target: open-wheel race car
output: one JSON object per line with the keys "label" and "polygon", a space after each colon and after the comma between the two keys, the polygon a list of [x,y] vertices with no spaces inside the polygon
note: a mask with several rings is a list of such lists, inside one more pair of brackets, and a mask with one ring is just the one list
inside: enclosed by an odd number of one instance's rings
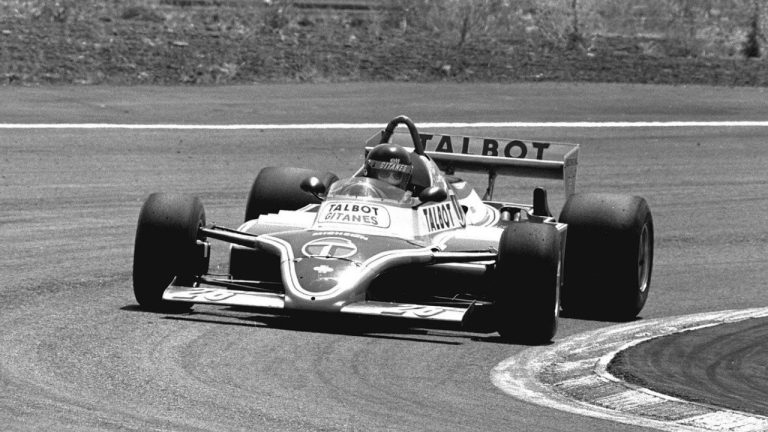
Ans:
{"label": "open-wheel race car", "polygon": [[[554,337],[561,312],[575,317],[626,320],[634,319],[645,304],[650,285],[653,256],[653,221],[647,201],[641,197],[615,194],[575,193],[578,145],[572,144],[420,133],[410,119],[400,115],[366,142],[364,165],[347,178],[303,168],[264,167],[254,181],[247,200],[244,223],[235,229],[206,224],[204,207],[196,196],[152,193],[141,208],[136,235],[133,268],[133,288],[136,299],[142,308],[159,311],[186,311],[195,303],[246,307],[285,313],[307,311],[375,316],[448,323],[475,331],[498,332],[504,340],[543,344]],[[559,217],[552,216],[544,188],[534,188],[530,205],[493,201],[495,179],[499,174],[563,180],[566,200]],[[210,240],[230,243],[229,272],[225,275],[209,274]],[[488,184],[482,198],[468,183],[455,175],[457,171],[488,172]]]}

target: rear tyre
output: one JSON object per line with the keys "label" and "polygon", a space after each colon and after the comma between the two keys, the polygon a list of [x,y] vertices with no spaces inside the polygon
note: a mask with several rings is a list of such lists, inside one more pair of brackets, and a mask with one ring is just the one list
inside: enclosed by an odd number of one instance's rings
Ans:
{"label": "rear tyre", "polygon": [[133,286],[135,298],[143,309],[167,312],[190,310],[191,303],[168,302],[162,299],[163,292],[175,278],[188,282],[207,272],[208,261],[197,242],[199,228],[205,225],[205,212],[202,204],[197,197],[154,193],[146,200],[140,212],[135,241],[133,269]]}
{"label": "rear tyre", "polygon": [[560,243],[558,230],[552,225],[527,222],[511,223],[504,231],[501,237],[496,268],[496,291],[494,305],[497,329],[502,338],[509,341],[531,344],[543,344],[551,341],[557,331],[559,311],[559,297],[558,276],[560,264]]}
{"label": "rear tyre", "polygon": [[646,200],[641,197],[615,194],[575,194],[567,201],[560,215],[560,222],[568,223],[565,262],[565,278],[562,295],[563,313],[573,317],[622,321],[632,320],[639,314],[647,300],[651,282],[654,244],[654,228],[652,215]]}
{"label": "rear tyre", "polygon": [[261,170],[254,181],[250,191],[246,205],[245,220],[252,220],[263,214],[275,213],[281,210],[295,210],[310,204],[317,204],[321,201],[313,195],[300,189],[300,182],[306,178],[313,176],[318,178],[327,188],[339,178],[333,173],[290,167],[266,167]]}

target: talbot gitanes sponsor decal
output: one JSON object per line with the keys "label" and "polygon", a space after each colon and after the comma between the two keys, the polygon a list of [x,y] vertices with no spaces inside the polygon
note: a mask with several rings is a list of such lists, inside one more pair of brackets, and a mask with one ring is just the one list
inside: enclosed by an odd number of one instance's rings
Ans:
{"label": "talbot gitanes sponsor decal", "polygon": [[323,237],[311,241],[305,244],[302,248],[302,252],[306,257],[329,258],[347,258],[356,254],[358,250],[355,244],[347,238],[331,237]]}
{"label": "talbot gitanes sponsor decal", "polygon": [[461,223],[451,203],[443,203],[439,204],[423,207],[420,210],[426,224],[427,229],[431,233],[459,227]]}
{"label": "talbot gitanes sponsor decal", "polygon": [[357,202],[329,202],[324,204],[319,213],[318,218],[318,222],[323,223],[339,223],[372,226],[382,228],[388,228],[390,225],[390,216],[385,207],[375,205]]}

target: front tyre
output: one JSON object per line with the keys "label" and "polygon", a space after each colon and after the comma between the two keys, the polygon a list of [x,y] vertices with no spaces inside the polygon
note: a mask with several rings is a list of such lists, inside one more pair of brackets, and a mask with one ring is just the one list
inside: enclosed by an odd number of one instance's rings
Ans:
{"label": "front tyre", "polygon": [[175,277],[187,282],[207,272],[207,256],[204,256],[198,243],[198,229],[205,225],[205,211],[198,197],[154,193],[146,200],[140,212],[135,241],[133,269],[133,287],[135,298],[142,308],[150,310],[169,312],[188,310],[192,304],[186,303],[170,302],[162,299],[162,294]]}
{"label": "front tyre", "polygon": [[565,263],[565,278],[562,295],[563,313],[573,317],[627,321],[634,319],[642,309],[648,297],[651,281],[654,245],[654,228],[652,215],[648,204],[643,197],[625,195],[588,193],[574,195],[565,203],[559,221],[568,224]]}
{"label": "front tyre", "polygon": [[496,291],[494,303],[496,318],[496,328],[503,339],[530,344],[542,344],[551,341],[557,331],[559,311],[560,238],[557,229],[551,225],[528,222],[512,223],[503,232],[500,241],[495,273],[496,277]]}

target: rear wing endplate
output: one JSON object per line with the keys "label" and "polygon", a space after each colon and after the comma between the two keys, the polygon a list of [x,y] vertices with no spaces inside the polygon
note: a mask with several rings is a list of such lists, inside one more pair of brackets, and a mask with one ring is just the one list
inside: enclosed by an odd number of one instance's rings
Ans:
{"label": "rear wing endplate", "polygon": [[[419,133],[425,154],[437,164],[446,174],[452,174],[456,171],[487,172],[491,183],[497,174],[504,175],[550,179],[560,179],[564,180],[566,198],[574,193],[579,145],[566,143],[497,138],[488,138],[458,135],[447,135],[431,133]],[[408,148],[413,146],[413,140],[410,134],[395,131],[390,141],[404,146]],[[380,143],[384,130],[367,139],[366,148],[368,149]]]}

